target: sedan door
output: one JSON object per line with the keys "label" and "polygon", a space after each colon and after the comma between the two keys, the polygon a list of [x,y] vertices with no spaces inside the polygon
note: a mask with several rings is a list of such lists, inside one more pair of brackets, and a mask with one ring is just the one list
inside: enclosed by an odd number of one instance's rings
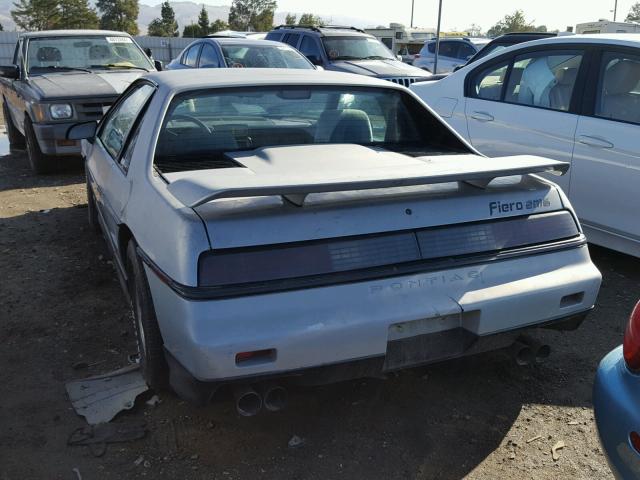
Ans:
{"label": "sedan door", "polygon": [[100,219],[111,247],[116,251],[118,243],[118,228],[122,220],[121,216],[130,195],[131,187],[131,180],[127,177],[128,167],[128,160],[124,154],[141,113],[156,88],[149,83],[143,81],[130,88],[108,112],[102,122],[93,145],[87,155],[87,177],[95,197]]}
{"label": "sedan door", "polygon": [[[481,152],[491,157],[519,154],[537,155],[563,161],[570,162],[572,157],[574,137],[578,120],[577,109],[578,95],[573,95],[583,70],[584,50],[571,50],[531,51],[515,56],[500,57],[473,70],[467,83],[465,114],[471,143]],[[564,190],[568,192],[570,176],[552,177]]]}
{"label": "sedan door", "polygon": [[640,199],[640,51],[604,51],[590,73],[594,87],[593,94],[589,96],[590,107],[579,120],[575,138],[576,142],[573,158],[570,199],[587,232],[588,240],[640,257],[640,223],[637,218]]}

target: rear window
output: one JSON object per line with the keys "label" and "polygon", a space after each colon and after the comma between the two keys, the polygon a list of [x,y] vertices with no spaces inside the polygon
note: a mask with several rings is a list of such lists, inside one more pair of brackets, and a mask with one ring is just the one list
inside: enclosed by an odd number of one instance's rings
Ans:
{"label": "rear window", "polygon": [[228,152],[252,150],[262,147],[313,144],[349,143],[382,148],[415,156],[440,153],[467,152],[465,145],[438,120],[409,95],[396,89],[345,87],[270,87],[233,89],[193,92],[177,96],[172,102],[164,119],[156,148],[155,164],[162,171],[231,167],[238,166],[224,155]]}
{"label": "rear window", "polygon": [[221,49],[226,62],[229,67],[236,68],[282,68],[305,69],[314,69],[313,65],[302,55],[296,50],[285,45],[265,46],[229,45],[221,45]]}

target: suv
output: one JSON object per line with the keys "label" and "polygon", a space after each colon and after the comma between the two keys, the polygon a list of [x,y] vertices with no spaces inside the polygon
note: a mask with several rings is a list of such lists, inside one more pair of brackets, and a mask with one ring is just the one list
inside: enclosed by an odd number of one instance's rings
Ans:
{"label": "suv", "polygon": [[426,41],[420,53],[416,55],[412,65],[418,67],[424,70],[435,73],[449,73],[453,71],[458,67],[464,65],[468,60],[479,52],[482,46],[489,41],[484,39],[479,39],[475,42],[466,38],[452,38],[448,39],[441,39],[439,43],[438,68],[436,72],[434,72],[435,53],[437,40]]}
{"label": "suv", "polygon": [[429,80],[429,75],[419,69],[404,63],[396,58],[386,46],[373,36],[355,27],[280,25],[266,35],[266,40],[280,41],[300,50],[311,62],[328,70],[353,73],[384,79],[407,87],[415,82]]}

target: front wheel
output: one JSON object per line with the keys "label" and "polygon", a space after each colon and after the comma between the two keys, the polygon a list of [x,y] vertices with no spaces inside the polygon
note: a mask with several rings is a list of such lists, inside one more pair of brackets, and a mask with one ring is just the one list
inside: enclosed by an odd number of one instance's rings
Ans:
{"label": "front wheel", "polygon": [[127,249],[127,263],[128,285],[133,308],[134,326],[138,348],[139,360],[143,375],[147,384],[155,390],[162,390],[168,386],[168,368],[163,349],[163,341],[157,320],[146,275],[141,261],[137,253],[137,245],[134,240],[130,240]]}
{"label": "front wheel", "polygon": [[28,116],[25,120],[25,133],[27,154],[32,171],[36,174],[52,173],[55,170],[54,159],[42,153],[36,137],[35,132],[31,121]]}
{"label": "front wheel", "polygon": [[25,145],[25,138],[19,131],[15,125],[12,119],[6,100],[3,100],[3,113],[5,120],[7,131],[7,135],[9,140],[10,148],[24,149]]}

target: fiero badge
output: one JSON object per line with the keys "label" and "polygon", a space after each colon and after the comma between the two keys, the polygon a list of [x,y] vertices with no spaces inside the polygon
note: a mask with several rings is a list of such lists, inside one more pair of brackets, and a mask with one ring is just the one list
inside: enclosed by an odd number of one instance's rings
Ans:
{"label": "fiero badge", "polygon": [[510,202],[502,202],[498,201],[490,202],[489,205],[490,215],[521,211],[533,210],[542,207],[549,207],[552,203],[544,197],[540,199],[536,199],[524,201]]}

